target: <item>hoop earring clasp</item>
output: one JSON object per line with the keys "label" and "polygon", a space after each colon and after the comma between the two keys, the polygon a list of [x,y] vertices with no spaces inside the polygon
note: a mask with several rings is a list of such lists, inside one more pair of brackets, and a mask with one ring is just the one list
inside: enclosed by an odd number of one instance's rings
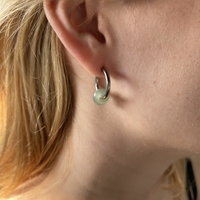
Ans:
{"label": "hoop earring clasp", "polygon": [[103,105],[107,103],[110,97],[110,85],[111,85],[110,81],[110,77],[106,69],[104,68],[102,68],[102,71],[104,74],[106,82],[106,87],[105,89],[101,88],[99,88],[99,83],[98,85],[99,79],[99,77],[95,77],[95,86],[96,92],[94,94],[93,98],[94,102],[98,105]]}

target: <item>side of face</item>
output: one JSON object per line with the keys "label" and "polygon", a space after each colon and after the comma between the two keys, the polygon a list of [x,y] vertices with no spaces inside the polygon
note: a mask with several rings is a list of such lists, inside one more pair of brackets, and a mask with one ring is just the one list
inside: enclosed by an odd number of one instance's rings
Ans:
{"label": "side of face", "polygon": [[[184,149],[196,151],[200,151],[200,145],[198,145],[200,138],[200,85],[199,87],[200,76],[200,1],[196,0],[100,0],[93,1],[89,0],[80,0],[74,1],[62,0],[52,1],[44,0],[45,12],[50,23],[59,38],[72,57],[76,59],[81,65],[76,68],[78,75],[83,67],[88,72],[86,76],[92,75],[92,80],[87,86],[93,85],[93,76],[102,76],[101,67],[105,66],[111,76],[112,83],[111,90],[111,98],[109,106],[110,116],[114,122],[121,122],[122,132],[128,132],[131,138],[136,135],[147,141],[158,141],[158,145],[166,145],[172,148]],[[87,91],[91,90],[93,92],[94,88],[87,87]],[[77,85],[82,86],[83,84],[77,80]],[[90,102],[91,98],[84,101]],[[138,130],[138,135],[135,130]]]}
{"label": "side of face", "polygon": [[200,141],[200,40],[200,2],[197,0],[144,0],[139,1],[129,1],[125,2],[119,1],[114,1],[103,7],[102,18],[108,23],[103,26],[109,28],[112,39],[108,45],[108,51],[104,53],[108,55],[107,65],[114,65],[113,74],[120,74],[115,81],[117,90],[112,92],[123,96],[126,101],[126,105],[122,108],[127,110],[130,122],[138,121],[146,134],[153,135],[160,138],[166,139],[176,147],[200,150],[197,141]]}

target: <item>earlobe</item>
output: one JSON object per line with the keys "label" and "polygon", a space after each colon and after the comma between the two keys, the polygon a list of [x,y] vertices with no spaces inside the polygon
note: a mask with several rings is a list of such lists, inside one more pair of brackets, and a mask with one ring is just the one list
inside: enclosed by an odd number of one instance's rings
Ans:
{"label": "earlobe", "polygon": [[[90,10],[90,5],[89,0],[87,6],[85,0],[81,0],[80,4],[73,0],[44,0],[44,6],[45,12],[49,22],[59,38],[65,47],[71,54],[75,59],[79,61],[84,68],[90,73],[95,76],[102,76],[101,68],[103,67],[104,63],[104,59],[101,54],[102,48],[105,42],[105,39],[102,33],[98,30],[98,21],[97,17],[98,17],[97,13],[91,15],[87,14],[93,12]],[[91,6],[91,9],[94,9],[94,6]]]}

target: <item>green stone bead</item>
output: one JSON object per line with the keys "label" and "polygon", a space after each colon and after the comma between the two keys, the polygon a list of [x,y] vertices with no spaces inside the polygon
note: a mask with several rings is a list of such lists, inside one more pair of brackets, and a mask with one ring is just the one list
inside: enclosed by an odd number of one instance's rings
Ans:
{"label": "green stone bead", "polygon": [[98,89],[94,94],[93,99],[96,104],[101,106],[102,105],[106,104],[108,101],[110,97],[110,95],[107,95],[109,96],[105,99],[101,98],[105,95],[106,91],[106,89]]}

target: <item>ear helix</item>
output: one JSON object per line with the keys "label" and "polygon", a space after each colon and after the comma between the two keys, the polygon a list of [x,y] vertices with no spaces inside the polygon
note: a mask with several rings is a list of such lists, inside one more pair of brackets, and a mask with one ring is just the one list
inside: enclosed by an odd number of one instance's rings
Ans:
{"label": "ear helix", "polygon": [[110,82],[110,78],[108,73],[106,69],[104,68],[102,68],[102,71],[104,74],[106,82],[106,87],[105,89],[101,88],[100,89],[98,84],[99,78],[97,77],[95,77],[95,84],[96,92],[94,94],[93,99],[96,104],[100,106],[105,105],[108,101],[110,97],[110,87],[111,83]]}

